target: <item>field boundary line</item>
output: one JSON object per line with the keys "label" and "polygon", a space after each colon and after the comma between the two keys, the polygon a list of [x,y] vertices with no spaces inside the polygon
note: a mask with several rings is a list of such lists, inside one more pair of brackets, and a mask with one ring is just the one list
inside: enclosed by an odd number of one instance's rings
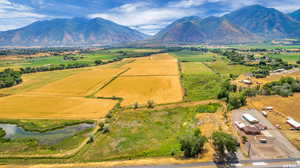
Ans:
{"label": "field boundary line", "polygon": [[130,70],[130,68],[128,68],[123,71],[114,76],[102,86],[98,88],[93,92],[89,95],[85,96],[88,97],[95,97],[95,93],[96,94],[107,86],[123,74]]}

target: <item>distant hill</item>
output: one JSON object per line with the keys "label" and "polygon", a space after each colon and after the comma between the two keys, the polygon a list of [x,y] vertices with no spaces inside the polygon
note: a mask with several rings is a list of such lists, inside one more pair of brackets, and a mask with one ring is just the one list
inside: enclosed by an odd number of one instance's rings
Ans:
{"label": "distant hill", "polygon": [[245,7],[224,16],[224,18],[228,19],[232,24],[239,26],[246,29],[250,32],[264,37],[268,39],[281,38],[292,38],[299,37],[300,24],[289,16],[284,14],[277,10],[272,8],[268,8],[258,5],[251,6]]}
{"label": "distant hill", "polygon": [[161,42],[168,42],[191,43],[230,43],[237,42],[239,43],[250,42],[257,38],[246,30],[233,25],[227,20],[223,18],[213,17],[209,17],[204,19],[200,19],[199,17],[194,16],[192,17],[187,17],[179,20],[175,22],[157,34],[154,38]]}
{"label": "distant hill", "polygon": [[165,43],[199,43],[222,44],[242,43],[257,42],[261,42],[267,40],[285,38],[300,38],[300,23],[289,16],[284,14],[279,11],[272,8],[267,8],[257,5],[250,6],[245,7],[221,17],[211,17],[203,19],[194,16],[180,19],[171,24],[154,36],[154,41]]}
{"label": "distant hill", "polygon": [[0,46],[63,46],[98,45],[105,45],[119,43],[130,42],[144,39],[148,36],[137,31],[101,18],[90,19],[84,18],[74,18],[72,19],[56,19],[52,20],[40,21],[33,23],[32,24],[22,28],[10,31],[0,32]]}
{"label": "distant hill", "polygon": [[289,14],[289,16],[298,21],[300,21],[300,9],[298,10],[293,12]]}

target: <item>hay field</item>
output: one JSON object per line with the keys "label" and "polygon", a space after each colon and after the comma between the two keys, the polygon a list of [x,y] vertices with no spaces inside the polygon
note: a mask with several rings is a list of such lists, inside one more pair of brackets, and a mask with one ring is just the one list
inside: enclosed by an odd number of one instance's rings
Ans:
{"label": "hay field", "polygon": [[157,76],[164,75],[178,75],[179,73],[178,66],[176,62],[170,62],[172,63],[166,62],[158,62],[151,61],[147,62],[134,62],[127,65],[130,69],[130,70],[123,74],[121,75],[124,76],[128,76],[147,75]]}
{"label": "hay field", "polygon": [[5,119],[60,119],[95,119],[103,117],[110,111],[117,102],[113,100],[108,100],[90,99],[75,97],[46,96],[24,95],[12,95],[14,96],[1,97],[0,100],[1,107],[0,118]]}
{"label": "hay field", "polygon": [[34,90],[44,86],[50,83],[66,78],[73,75],[87,70],[88,69],[72,69],[68,70],[54,71],[42,72],[27,74],[25,74],[22,76],[23,82],[20,84],[13,87],[0,89],[0,94],[19,94]]}
{"label": "hay field", "polygon": [[137,102],[140,104],[146,104],[148,100],[153,100],[155,103],[160,104],[174,102],[178,102],[182,100],[183,95],[182,90],[178,76],[133,76],[131,77],[120,77],[118,78],[106,87],[98,92],[96,95],[98,97],[110,97],[115,96],[125,98],[121,105],[131,105]]}
{"label": "hay field", "polygon": [[272,106],[274,109],[274,110],[283,114],[286,116],[289,116],[300,122],[300,115],[299,111],[300,107],[300,94],[294,94],[294,96],[287,97],[275,96],[258,96],[254,98],[251,98],[248,100],[249,104],[255,107],[260,110],[264,107],[268,106]]}
{"label": "hay field", "polygon": [[134,62],[130,63],[125,66],[126,67],[131,68],[125,73],[121,75],[123,76],[141,76],[145,75],[150,76],[164,76],[179,75],[179,71],[177,61],[174,57],[166,53],[162,54],[156,54],[149,57],[146,57],[136,58]]}
{"label": "hay field", "polygon": [[31,94],[52,95],[77,96],[86,96],[97,90],[99,88],[104,85],[112,79],[112,78],[126,69],[121,68],[117,69],[111,69],[97,68],[99,69],[95,69],[83,72],[73,75],[69,77],[49,84],[45,86],[30,92]]}

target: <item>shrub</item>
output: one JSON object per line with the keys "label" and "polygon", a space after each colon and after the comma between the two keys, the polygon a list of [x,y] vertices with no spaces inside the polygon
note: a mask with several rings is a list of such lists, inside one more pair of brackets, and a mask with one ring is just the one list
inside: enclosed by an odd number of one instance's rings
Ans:
{"label": "shrub", "polygon": [[147,108],[154,108],[155,106],[155,104],[153,100],[148,100],[147,103]]}

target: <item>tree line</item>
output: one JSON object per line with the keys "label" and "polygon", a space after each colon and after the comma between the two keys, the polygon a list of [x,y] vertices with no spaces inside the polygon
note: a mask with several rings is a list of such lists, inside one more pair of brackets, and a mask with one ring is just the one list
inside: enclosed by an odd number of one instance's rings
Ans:
{"label": "tree line", "polygon": [[0,88],[5,88],[13,86],[18,84],[22,82],[22,77],[21,79],[22,74],[18,71],[14,71],[13,69],[5,69],[4,71],[0,72]]}

